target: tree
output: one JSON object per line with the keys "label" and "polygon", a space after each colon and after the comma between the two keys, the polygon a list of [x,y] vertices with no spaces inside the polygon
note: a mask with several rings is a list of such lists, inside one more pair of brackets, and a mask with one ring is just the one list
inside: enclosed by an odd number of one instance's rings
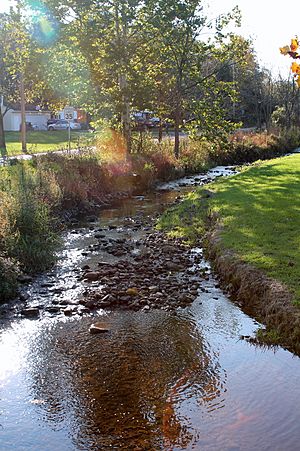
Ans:
{"label": "tree", "polygon": [[272,113],[272,122],[276,125],[282,128],[290,129],[291,127],[299,125],[300,119],[300,92],[295,82],[294,77],[290,75],[288,79],[286,79],[279,77],[275,84],[275,106]]}
{"label": "tree", "polygon": [[[84,0],[84,2],[77,0],[46,0],[42,3],[47,6],[59,24],[61,36],[70,41],[88,63],[91,83],[100,102],[111,106],[112,116],[120,122],[129,152],[131,147],[130,124],[130,113],[132,108],[151,108],[161,116],[173,119],[175,124],[175,138],[174,151],[177,158],[179,154],[179,130],[184,120],[188,119],[201,129],[202,135],[220,139],[222,126],[227,131],[232,126],[226,106],[235,102],[234,82],[225,80],[220,77],[221,69],[225,66],[231,67],[244,55],[245,51],[233,35],[225,34],[224,29],[232,21],[238,24],[241,17],[237,8],[233,9],[231,13],[222,15],[214,22],[207,20],[201,0]],[[202,33],[208,31],[213,35],[211,39],[204,41]]]}
{"label": "tree", "polygon": [[[219,131],[223,127],[227,130],[230,123],[222,113],[225,97],[234,95],[233,86],[223,81],[217,76],[224,65],[232,65],[234,60],[238,59],[243,52],[232,38],[228,43],[228,35],[223,34],[223,30],[230,21],[235,21],[238,25],[240,17],[238,8],[234,8],[230,14],[220,16],[217,20],[213,30],[213,25],[204,14],[202,2],[197,0],[174,1],[170,0],[148,0],[147,5],[147,23],[151,24],[149,31],[155,38],[155,42],[164,61],[162,71],[167,74],[169,81],[169,105],[175,123],[175,137],[174,150],[175,156],[179,157],[179,130],[184,119],[188,117],[195,125],[200,127],[202,135],[211,137],[217,123]],[[202,33],[209,29],[212,31],[214,38],[207,41],[202,40]],[[221,135],[217,133],[212,136],[216,138]]]}
{"label": "tree", "polygon": [[2,153],[6,153],[5,137],[3,123],[3,117],[10,107],[21,104],[22,118],[22,150],[26,152],[25,104],[25,101],[29,103],[41,95],[43,83],[39,77],[39,70],[38,57],[40,53],[40,49],[36,42],[31,38],[29,25],[22,17],[20,8],[14,9],[12,7],[9,14],[2,14],[1,18],[0,37],[0,92],[1,98],[5,101],[6,109],[0,113],[0,145]]}
{"label": "tree", "polygon": [[[11,69],[11,60],[13,56],[10,52],[10,48],[9,37],[7,33],[9,28],[10,18],[9,14],[1,14],[0,17],[1,22],[0,31],[0,94],[1,98],[0,119],[0,149],[2,156],[6,154],[6,146],[4,128],[3,119],[8,109],[8,104],[15,102],[19,99],[17,79],[14,72]],[[4,98],[6,103],[6,109],[2,110]],[[9,55],[11,58],[9,61]]]}
{"label": "tree", "polygon": [[129,152],[131,147],[130,124],[130,112],[135,85],[136,59],[136,50],[140,44],[140,34],[141,26],[140,17],[144,2],[140,0],[128,0],[124,1],[116,0],[101,1],[86,0],[83,7],[82,3],[76,0],[68,2],[67,9],[64,2],[57,0],[49,0],[45,2],[60,22],[64,33],[69,35],[73,42],[78,47],[88,63],[92,81],[103,99],[110,103],[114,114],[120,121]]}

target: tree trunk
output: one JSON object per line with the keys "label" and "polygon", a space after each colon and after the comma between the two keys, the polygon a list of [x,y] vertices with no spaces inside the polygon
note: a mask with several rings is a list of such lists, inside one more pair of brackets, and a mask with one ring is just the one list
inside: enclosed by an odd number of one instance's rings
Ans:
{"label": "tree trunk", "polygon": [[5,139],[4,125],[3,118],[2,108],[0,105],[0,152],[2,157],[6,156],[7,154],[6,144]]}
{"label": "tree trunk", "polygon": [[119,85],[121,97],[121,123],[123,135],[126,143],[127,151],[129,154],[131,151],[131,138],[130,115],[130,103],[128,97],[128,92],[126,72],[127,56],[127,39],[128,41],[127,32],[128,32],[127,27],[128,27],[125,6],[125,4],[119,1],[114,1],[115,21],[115,29],[118,47],[120,54],[120,69],[118,79],[119,77]]}
{"label": "tree trunk", "polygon": [[127,83],[126,76],[122,74],[119,77],[119,85],[122,95],[122,101],[121,120],[123,135],[125,139],[128,154],[129,153],[131,152],[131,138],[130,115],[130,104],[127,97],[126,91],[127,87]]}
{"label": "tree trunk", "polygon": [[181,117],[179,105],[177,105],[175,112],[175,127],[174,131],[175,135],[174,146],[174,154],[176,159],[180,158],[179,157],[179,147],[180,141],[179,136],[180,118]]}
{"label": "tree trunk", "polygon": [[162,119],[160,118],[159,126],[158,135],[158,140],[160,144],[162,142],[163,134],[163,128]]}
{"label": "tree trunk", "polygon": [[20,90],[21,110],[21,135],[22,151],[23,153],[27,153],[26,139],[26,120],[25,103],[24,84],[24,78],[22,73],[21,72],[20,79]]}

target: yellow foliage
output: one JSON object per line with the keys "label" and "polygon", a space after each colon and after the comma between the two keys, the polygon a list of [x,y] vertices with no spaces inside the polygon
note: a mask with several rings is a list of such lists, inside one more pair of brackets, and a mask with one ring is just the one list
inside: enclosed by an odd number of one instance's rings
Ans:
{"label": "yellow foliage", "polygon": [[282,47],[279,49],[281,54],[286,55],[290,52],[290,48],[287,44],[286,46]]}
{"label": "yellow foliage", "polygon": [[293,62],[291,66],[291,71],[296,74],[300,74],[300,65],[298,63],[294,62]]}
{"label": "yellow foliage", "polygon": [[290,47],[292,52],[296,52],[296,49],[297,51],[299,44],[298,45],[298,40],[299,39],[295,38],[291,40],[291,45]]}
{"label": "yellow foliage", "polygon": [[[287,45],[279,49],[281,54],[286,55],[288,54],[291,57],[295,60],[296,59],[300,59],[300,54],[296,52],[299,46],[298,38],[296,37],[291,39],[291,45],[289,46]],[[300,87],[300,64],[294,61],[291,65],[291,70],[294,75],[295,80],[298,87]]]}

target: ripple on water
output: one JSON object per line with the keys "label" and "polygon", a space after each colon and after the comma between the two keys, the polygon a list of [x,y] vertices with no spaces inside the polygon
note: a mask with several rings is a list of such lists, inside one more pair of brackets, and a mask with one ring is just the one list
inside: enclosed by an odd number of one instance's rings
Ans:
{"label": "ripple on water", "polygon": [[[41,438],[41,431],[48,435],[53,447],[59,435],[63,449],[97,450],[102,449],[134,450],[201,449],[207,450],[252,449],[268,449],[265,443],[272,443],[272,449],[293,449],[299,436],[295,418],[299,418],[298,360],[282,349],[275,353],[257,349],[238,339],[240,332],[255,328],[255,323],[226,300],[218,299],[196,304],[174,315],[161,311],[146,314],[141,312],[125,312],[91,318],[32,321],[24,321],[3,335],[1,347],[19,363],[11,372],[11,377],[6,379],[1,392],[4,415],[0,416],[2,427],[1,435],[5,444],[14,439],[14,450],[23,449],[17,435],[10,436],[9,428],[17,418],[24,437],[35,446],[43,444],[43,449],[52,449]],[[100,320],[111,332],[101,335],[91,335],[88,331],[91,324]],[[214,313],[217,304],[225,313],[223,321],[214,326],[219,316]],[[16,400],[21,395],[21,400],[10,407],[12,389]],[[222,334],[217,333],[217,327],[224,329]],[[9,369],[9,362],[3,366]]]}

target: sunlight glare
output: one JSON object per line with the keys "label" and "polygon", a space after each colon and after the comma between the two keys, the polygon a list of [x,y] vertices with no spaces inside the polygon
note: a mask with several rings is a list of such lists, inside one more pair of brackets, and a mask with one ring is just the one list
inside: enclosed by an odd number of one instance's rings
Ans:
{"label": "sunlight glare", "polygon": [[0,349],[0,387],[5,385],[11,377],[19,372],[25,360],[29,350],[29,343],[26,338],[29,332],[30,334],[34,327],[34,323],[29,320],[23,322],[22,326],[18,325],[14,325],[14,327],[8,329],[1,334]]}

